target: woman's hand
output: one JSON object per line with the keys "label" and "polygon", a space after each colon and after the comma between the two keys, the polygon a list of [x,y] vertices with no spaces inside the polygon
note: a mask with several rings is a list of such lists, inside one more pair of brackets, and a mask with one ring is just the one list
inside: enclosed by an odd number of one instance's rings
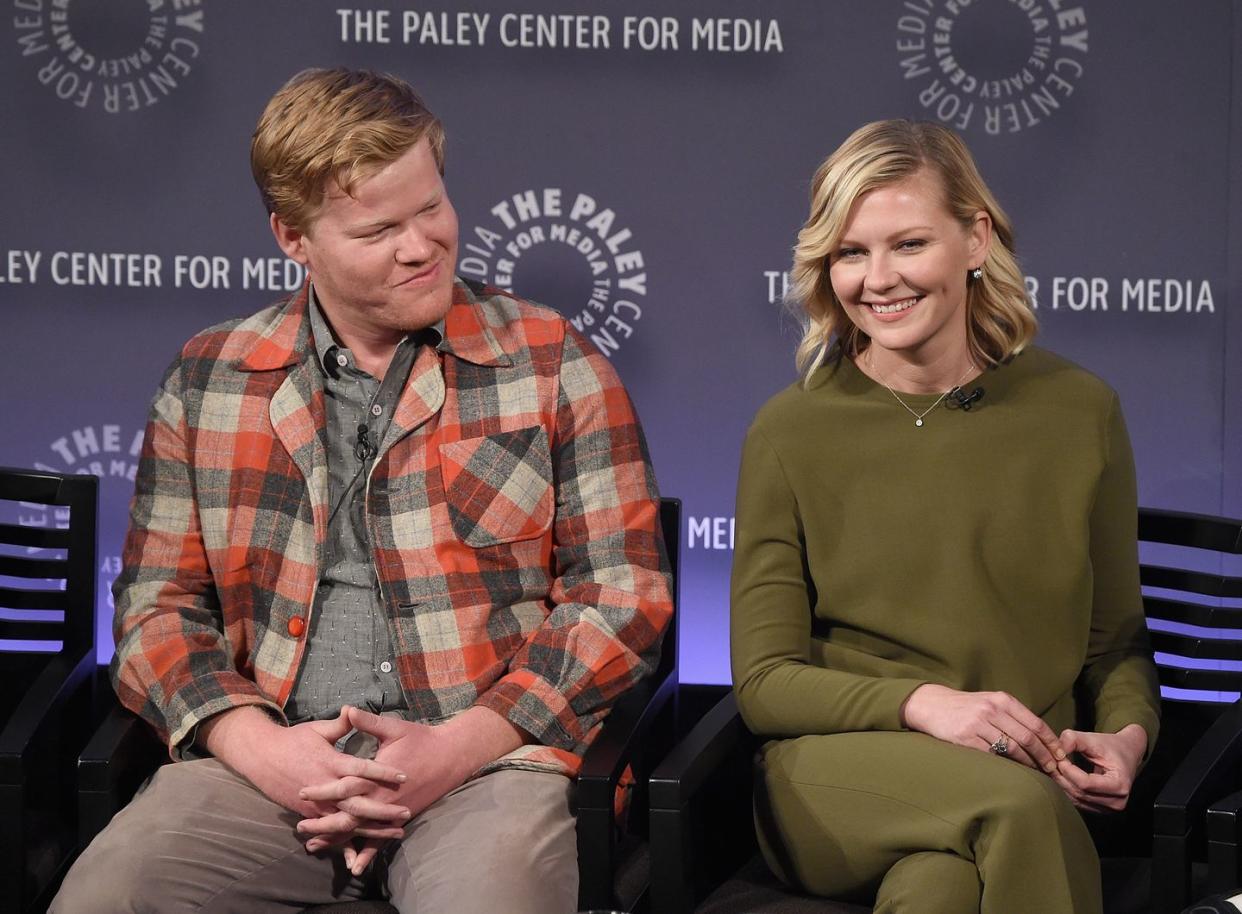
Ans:
{"label": "woman's hand", "polygon": [[1008,745],[1006,757],[1049,774],[1058,771],[1058,766],[1067,756],[1067,749],[1045,722],[1016,699],[1004,692],[964,692],[933,684],[924,684],[913,691],[903,705],[902,719],[905,726],[947,742],[987,752],[1003,736]]}
{"label": "woman's hand", "polygon": [[1061,733],[1061,743],[1068,752],[1077,752],[1094,766],[1094,771],[1088,773],[1068,759],[1061,762],[1053,777],[1079,809],[1096,812],[1116,812],[1124,809],[1140,763],[1147,746],[1147,733],[1139,724],[1131,724],[1114,734],[1066,730]]}

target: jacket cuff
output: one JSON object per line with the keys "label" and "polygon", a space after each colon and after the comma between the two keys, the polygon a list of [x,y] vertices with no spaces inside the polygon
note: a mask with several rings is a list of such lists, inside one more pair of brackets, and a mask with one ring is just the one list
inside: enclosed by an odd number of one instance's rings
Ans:
{"label": "jacket cuff", "polygon": [[528,733],[542,745],[577,753],[584,748],[586,734],[578,717],[570,706],[566,697],[547,680],[528,670],[517,670],[503,677],[476,699],[475,704],[489,709],[505,718],[513,725]]}

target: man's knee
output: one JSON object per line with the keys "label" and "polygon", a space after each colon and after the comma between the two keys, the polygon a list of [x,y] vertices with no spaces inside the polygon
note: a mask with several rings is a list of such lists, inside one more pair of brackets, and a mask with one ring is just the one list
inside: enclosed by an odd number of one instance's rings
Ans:
{"label": "man's knee", "polygon": [[387,882],[397,908],[419,912],[449,910],[500,910],[546,914],[576,910],[577,862],[574,821],[569,802],[570,782],[562,776],[521,771],[502,771],[485,775],[431,807],[415,821],[412,830],[393,855]]}
{"label": "man's knee", "polygon": [[95,914],[102,911],[141,914],[175,910],[169,893],[156,875],[142,870],[140,852],[136,848],[133,854],[97,848],[93,843],[71,868],[49,909],[49,914]]}

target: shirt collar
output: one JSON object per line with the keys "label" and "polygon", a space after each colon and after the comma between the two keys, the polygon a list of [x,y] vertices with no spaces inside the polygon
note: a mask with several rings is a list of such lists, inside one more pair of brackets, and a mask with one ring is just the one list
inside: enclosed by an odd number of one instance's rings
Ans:
{"label": "shirt collar", "polygon": [[[343,348],[337,342],[319,303],[313,283],[308,283],[308,311],[313,346],[320,365],[328,375],[335,377],[339,370],[336,358],[337,350]],[[431,326],[409,333],[405,339],[415,345],[425,343],[439,350],[444,339],[444,318]]]}

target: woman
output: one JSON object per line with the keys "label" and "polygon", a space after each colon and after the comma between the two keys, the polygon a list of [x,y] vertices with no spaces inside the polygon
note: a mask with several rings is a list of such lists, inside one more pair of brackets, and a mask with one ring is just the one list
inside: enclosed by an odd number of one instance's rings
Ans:
{"label": "woman", "polygon": [[1077,810],[1120,810],[1158,728],[1158,688],[1146,641],[1137,571],[1135,479],[1131,451],[1115,393],[1092,375],[1029,343],[1036,330],[1013,251],[1010,225],[959,138],[945,127],[886,120],[862,127],[825,161],[814,177],[811,212],[795,247],[794,290],[808,321],[796,360],[804,378],[763,406],[748,433],[740,475],[732,591],[732,673],[741,713],[752,730],[766,737],[756,815],[765,858],[782,879],[816,894],[853,898],[875,896],[878,911],[977,912],[1097,912],[1101,910],[1098,858]]}

